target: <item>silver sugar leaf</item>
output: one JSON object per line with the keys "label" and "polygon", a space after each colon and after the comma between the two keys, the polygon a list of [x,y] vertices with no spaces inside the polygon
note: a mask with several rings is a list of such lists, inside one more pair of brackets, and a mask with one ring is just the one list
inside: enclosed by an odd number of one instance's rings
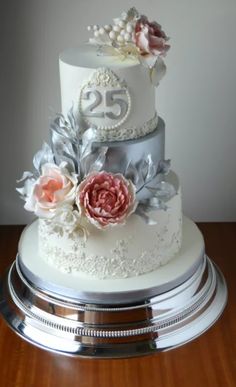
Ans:
{"label": "silver sugar leaf", "polygon": [[79,128],[76,122],[73,111],[73,105],[69,110],[67,116],[69,123],[70,126],[73,130],[76,137],[77,137],[76,134],[79,129]]}
{"label": "silver sugar leaf", "polygon": [[30,193],[31,193],[36,180],[34,177],[29,177],[25,179],[23,187],[17,188],[16,189],[17,192],[21,194],[20,195],[21,199],[26,200]]}
{"label": "silver sugar leaf", "polygon": [[89,128],[83,133],[81,143],[82,141],[81,148],[81,158],[85,158],[87,155],[91,154],[92,150],[92,145],[96,138],[96,130],[93,128]]}
{"label": "silver sugar leaf", "polygon": [[33,173],[28,171],[25,171],[20,179],[16,180],[17,183],[20,183],[26,180],[26,179],[34,177]]}
{"label": "silver sugar leaf", "polygon": [[62,114],[58,114],[57,116],[51,125],[51,134],[52,148],[55,155],[55,160],[58,165],[64,161],[68,162],[69,171],[75,173],[80,173],[79,161],[80,159],[80,146],[79,139],[77,138],[79,130],[74,117],[72,108],[68,113],[68,122]]}
{"label": "silver sugar leaf", "polygon": [[145,159],[141,160],[137,165],[138,172],[141,184],[138,186],[137,193],[140,193],[141,190],[145,188],[150,184],[155,183],[155,186],[159,180],[163,178],[163,175],[167,175],[169,173],[170,167],[170,160],[160,160],[158,164],[156,166],[152,159],[151,155],[147,155]]}
{"label": "silver sugar leaf", "polygon": [[79,170],[77,159],[74,157],[73,156],[73,155],[66,152],[63,152],[60,158],[60,165],[63,161],[64,162],[67,164],[67,168],[70,173],[75,173],[77,174]]}
{"label": "silver sugar leaf", "polygon": [[73,109],[73,105],[68,112],[66,117],[62,114],[57,114],[55,118],[52,122],[50,126],[51,130],[57,132],[67,138],[73,141],[79,140],[79,133],[80,129],[74,116]]}
{"label": "silver sugar leaf", "polygon": [[144,184],[145,183],[148,167],[146,159],[141,159],[136,165],[136,167],[138,171],[140,180],[143,180]]}
{"label": "silver sugar leaf", "polygon": [[90,167],[90,171],[98,171],[102,170],[103,167],[105,163],[106,157],[106,155],[108,148],[107,146],[102,146],[104,147],[99,148],[97,152],[96,153],[96,158],[94,162]]}
{"label": "silver sugar leaf", "polygon": [[97,148],[94,152],[81,159],[81,168],[82,174],[86,176],[88,174],[94,171],[98,172],[102,170],[105,163],[106,157],[106,155],[108,147],[100,147],[102,148]]}
{"label": "silver sugar leaf", "polygon": [[157,183],[155,187],[146,186],[146,187],[153,195],[155,197],[165,200],[169,200],[174,196],[176,195],[176,191],[175,187],[171,184],[165,181],[160,181],[162,182]]}
{"label": "silver sugar leaf", "polygon": [[169,173],[171,164],[171,160],[169,159],[167,160],[161,160],[159,161],[158,170],[157,172],[162,174],[167,175]]}
{"label": "silver sugar leaf", "polygon": [[136,167],[133,163],[129,162],[129,164],[128,164],[124,174],[126,178],[131,180],[133,183],[133,184],[137,186],[139,184],[140,178],[139,172]]}
{"label": "silver sugar leaf", "polygon": [[91,164],[94,162],[94,155],[90,154],[87,155],[87,156],[80,160],[80,173],[82,176],[86,176],[89,173]]}
{"label": "silver sugar leaf", "polygon": [[130,20],[134,19],[138,19],[139,17],[139,13],[135,7],[133,7],[129,9],[127,13],[127,18]]}
{"label": "silver sugar leaf", "polygon": [[152,159],[152,158],[151,154],[148,154],[146,159],[147,165],[147,171],[145,179],[146,181],[150,181],[150,179],[153,179],[156,173],[157,169],[157,168]]}
{"label": "silver sugar leaf", "polygon": [[46,143],[44,143],[42,149],[38,151],[35,155],[33,159],[33,164],[38,175],[42,174],[41,173],[41,168],[43,164],[48,163],[54,163],[54,156],[51,147]]}
{"label": "silver sugar leaf", "polygon": [[24,199],[25,188],[23,187],[19,188],[16,188],[16,190],[20,195],[21,198]]}
{"label": "silver sugar leaf", "polygon": [[167,207],[164,201],[160,199],[155,197],[153,197],[146,199],[142,200],[139,202],[139,206],[145,210],[147,212],[149,212],[155,210],[166,210],[167,208]]}
{"label": "silver sugar leaf", "polygon": [[157,223],[157,221],[156,221],[150,217],[150,216],[145,209],[143,209],[139,204],[135,212],[135,213],[141,217],[145,222],[146,224],[151,225],[156,225]]}

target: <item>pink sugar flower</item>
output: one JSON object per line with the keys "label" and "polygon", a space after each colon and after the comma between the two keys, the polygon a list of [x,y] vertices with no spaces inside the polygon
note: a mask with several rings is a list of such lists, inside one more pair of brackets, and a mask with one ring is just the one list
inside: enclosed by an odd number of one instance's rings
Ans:
{"label": "pink sugar flower", "polygon": [[149,22],[146,16],[141,16],[137,22],[135,28],[135,40],[136,46],[140,49],[141,55],[150,55],[157,56],[162,55],[164,56],[170,47],[170,46],[166,44],[168,38],[157,22]]}
{"label": "pink sugar flower", "polygon": [[81,213],[81,215],[86,217],[92,224],[101,229],[120,224],[124,224],[128,216],[135,211],[137,204],[135,198],[135,187],[131,181],[125,179],[123,175],[119,174],[114,174],[102,171],[98,173],[91,173],[82,181],[78,187],[76,197],[76,203]]}

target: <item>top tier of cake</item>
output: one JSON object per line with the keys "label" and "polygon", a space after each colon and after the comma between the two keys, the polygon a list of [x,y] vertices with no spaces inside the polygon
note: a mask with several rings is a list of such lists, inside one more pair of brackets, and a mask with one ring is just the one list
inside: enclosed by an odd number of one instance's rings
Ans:
{"label": "top tier of cake", "polygon": [[59,60],[60,66],[61,97],[62,103],[62,113],[66,115],[72,106],[74,114],[77,119],[82,119],[84,128],[93,127],[96,131],[96,139],[99,141],[111,141],[133,139],[144,136],[156,129],[158,119],[155,106],[155,86],[163,76],[165,71],[165,65],[160,58],[158,65],[158,69],[154,77],[149,68],[141,64],[137,58],[130,57],[126,57],[125,60],[118,56],[106,55],[99,52],[98,47],[88,44],[86,44],[76,49],[69,49],[62,53]]}

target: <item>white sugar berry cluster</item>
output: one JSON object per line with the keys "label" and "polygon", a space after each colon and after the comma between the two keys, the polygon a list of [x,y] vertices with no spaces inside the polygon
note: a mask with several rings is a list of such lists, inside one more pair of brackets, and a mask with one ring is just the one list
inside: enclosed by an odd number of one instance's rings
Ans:
{"label": "white sugar berry cluster", "polygon": [[135,27],[138,15],[137,11],[134,9],[132,9],[127,12],[123,12],[120,18],[113,19],[114,23],[113,25],[106,25],[102,26],[96,25],[90,25],[87,27],[89,31],[93,31],[94,37],[95,40],[99,40],[106,41],[109,39],[111,44],[116,45],[122,46],[128,43],[135,43]]}

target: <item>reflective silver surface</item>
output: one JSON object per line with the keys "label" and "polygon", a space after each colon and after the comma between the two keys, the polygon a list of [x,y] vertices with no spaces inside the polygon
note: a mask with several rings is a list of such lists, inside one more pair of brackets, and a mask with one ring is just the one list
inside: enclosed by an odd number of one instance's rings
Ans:
{"label": "reflective silver surface", "polygon": [[[93,149],[101,148],[101,146],[108,146],[108,150],[106,156],[106,161],[104,165],[104,170],[114,173],[121,173],[125,174],[126,169],[128,164],[131,163],[135,165],[145,158],[149,155],[151,155],[154,164],[158,165],[159,161],[164,160],[165,156],[165,124],[161,117],[158,117],[158,121],[157,128],[151,133],[143,137],[131,140],[127,140],[107,142],[95,142],[93,145]],[[146,199],[144,198],[150,197],[150,192],[145,189],[139,194],[139,200]],[[160,175],[160,181],[163,179]]]}
{"label": "reflective silver surface", "polygon": [[223,276],[209,258],[205,257],[196,270],[187,280],[175,287],[161,294],[151,296],[147,298],[141,296],[139,301],[124,304],[122,300],[117,305],[85,302],[65,297],[56,293],[50,293],[37,287],[28,281],[21,271],[20,266],[14,262],[1,285],[0,308],[2,315],[11,328],[23,338],[31,343],[48,350],[68,355],[101,358],[110,358],[129,357],[149,354],[170,349],[183,344],[198,336],[206,330],[218,319],[224,308],[227,298],[227,289]]}

